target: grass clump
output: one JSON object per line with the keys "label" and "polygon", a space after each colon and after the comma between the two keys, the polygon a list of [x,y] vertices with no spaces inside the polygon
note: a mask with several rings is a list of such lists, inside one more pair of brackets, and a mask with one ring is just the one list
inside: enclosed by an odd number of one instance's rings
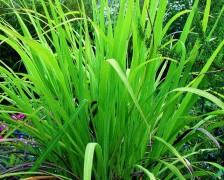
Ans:
{"label": "grass clump", "polygon": [[[200,38],[195,40],[193,48],[187,51],[185,46],[189,34],[193,32],[192,22],[197,10],[198,0],[194,2],[192,9],[183,11],[175,15],[165,25],[163,20],[166,15],[167,1],[147,0],[142,4],[137,0],[120,1],[116,19],[109,14],[111,10],[109,1],[92,1],[92,19],[85,14],[85,5],[81,2],[79,11],[65,11],[59,0],[40,1],[43,11],[42,15],[36,11],[34,0],[32,5],[33,9],[28,9],[25,1],[21,1],[22,7],[16,7],[12,1],[7,4],[16,16],[20,25],[22,33],[18,33],[12,26],[2,19],[0,25],[1,33],[0,37],[1,43],[7,43],[19,54],[26,69],[27,73],[16,73],[4,64],[0,68],[1,76],[4,80],[0,85],[2,90],[1,99],[7,101],[10,105],[0,105],[1,117],[3,123],[7,126],[8,130],[3,132],[5,138],[0,141],[2,147],[1,157],[4,161],[1,178],[9,176],[21,176],[35,174],[55,176],[60,179],[130,179],[134,178],[167,179],[187,179],[202,176],[211,176],[216,173],[201,169],[200,162],[195,161],[192,157],[205,150],[196,145],[192,147],[191,151],[181,151],[187,141],[197,137],[196,131],[200,131],[214,143],[214,150],[221,145],[208,131],[201,127],[205,122],[209,122],[217,116],[224,114],[224,103],[213,95],[198,88],[204,76],[224,45],[223,40],[216,49],[196,77],[191,78],[191,70],[200,51],[201,43]],[[189,114],[199,95],[217,104],[218,110],[191,118]],[[189,15],[179,38],[175,39],[171,37],[167,33],[173,22],[184,14]],[[17,138],[9,138],[16,129],[30,136],[25,143]],[[202,21],[203,32],[207,30],[210,4],[208,0]],[[25,114],[25,119],[13,120],[9,114]],[[27,22],[32,25],[36,32],[31,34],[27,26]],[[212,163],[216,168],[223,169],[218,164]],[[13,147],[7,156],[3,153]],[[164,51],[169,52],[165,57]]]}

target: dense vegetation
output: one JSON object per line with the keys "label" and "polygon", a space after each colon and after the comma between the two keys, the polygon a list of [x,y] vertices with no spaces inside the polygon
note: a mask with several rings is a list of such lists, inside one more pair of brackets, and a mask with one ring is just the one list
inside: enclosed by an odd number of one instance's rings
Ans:
{"label": "dense vegetation", "polygon": [[223,14],[224,8],[223,4],[208,0],[203,3],[198,0],[188,2],[184,1],[149,0],[105,1],[77,1],[77,2],[53,0],[44,1],[24,0],[19,1],[1,0],[0,7],[3,13],[0,18],[0,71],[1,75],[0,92],[0,138],[0,178],[36,176],[52,176],[62,179],[173,179],[222,179],[224,173],[223,160],[223,117],[224,113],[223,54]]}

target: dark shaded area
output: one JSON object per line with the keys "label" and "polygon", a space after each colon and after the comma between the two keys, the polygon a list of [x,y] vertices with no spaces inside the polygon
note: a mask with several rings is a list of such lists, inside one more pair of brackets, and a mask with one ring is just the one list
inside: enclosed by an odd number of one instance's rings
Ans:
{"label": "dark shaded area", "polygon": [[11,68],[15,71],[26,72],[24,67],[21,61],[21,59],[19,55],[12,47],[5,43],[0,46],[0,60],[2,61]]}

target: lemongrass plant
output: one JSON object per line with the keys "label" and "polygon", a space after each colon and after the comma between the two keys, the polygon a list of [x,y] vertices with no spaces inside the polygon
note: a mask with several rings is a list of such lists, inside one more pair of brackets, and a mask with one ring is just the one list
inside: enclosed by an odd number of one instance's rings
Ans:
{"label": "lemongrass plant", "polygon": [[[1,100],[8,101],[9,105],[0,104],[1,120],[7,127],[3,133],[5,138],[0,141],[1,150],[0,158],[1,178],[12,176],[25,177],[23,176],[46,175],[55,176],[60,179],[142,179],[188,179],[203,176],[211,176],[215,173],[203,170],[198,162],[192,157],[204,150],[197,146],[193,147],[190,152],[183,151],[183,145],[191,139],[196,138],[198,130],[214,143],[213,149],[221,148],[219,142],[206,130],[201,127],[204,122],[212,122],[216,115],[224,115],[224,103],[213,95],[198,88],[210,66],[224,44],[223,40],[194,79],[190,76],[192,67],[200,51],[200,38],[196,38],[192,49],[186,49],[185,45],[187,38],[193,31],[192,23],[200,0],[195,0],[192,9],[179,12],[164,25],[163,21],[166,14],[167,0],[145,0],[142,7],[138,0],[117,1],[119,8],[118,14],[110,13],[110,2],[102,0],[92,0],[92,19],[85,12],[85,4],[81,3],[78,11],[67,11],[58,0],[40,0],[43,12],[37,12],[34,1],[31,9],[27,8],[29,3],[25,0],[18,1],[21,7],[15,6],[12,0],[1,0],[9,8],[17,18],[22,31],[20,35],[6,20],[1,19],[0,25],[1,35],[1,44],[7,43],[19,54],[28,73],[17,73],[2,62],[0,69],[2,81],[0,85],[2,91]],[[190,117],[189,113],[197,99],[198,95],[206,98],[217,104],[220,110],[196,117]],[[174,21],[187,13],[188,18],[179,39],[174,39],[166,33]],[[211,0],[207,0],[202,21],[203,32],[207,34],[210,4]],[[11,138],[15,129],[27,135],[26,139]],[[9,115],[25,114],[25,119],[13,120]],[[29,33],[28,22],[35,28],[35,34]],[[163,50],[169,51],[170,56],[163,55]],[[217,168],[222,169],[218,164],[210,163]],[[216,29],[214,25],[212,32]]]}

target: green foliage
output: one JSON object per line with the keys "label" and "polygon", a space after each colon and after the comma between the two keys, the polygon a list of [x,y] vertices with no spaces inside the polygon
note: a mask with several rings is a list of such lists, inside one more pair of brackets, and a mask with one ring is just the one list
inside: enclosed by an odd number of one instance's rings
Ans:
{"label": "green foliage", "polygon": [[[210,18],[209,16],[208,22],[209,24],[205,32],[204,30],[203,32],[202,28],[200,21],[201,17],[203,16],[202,12],[206,5],[204,2],[200,2],[198,9],[197,17],[195,18],[194,23],[199,25],[198,27],[197,25],[194,31],[197,32],[203,43],[202,45],[203,51],[201,51],[199,56],[198,57],[196,65],[193,70],[196,72],[207,62],[207,57],[211,55],[218,44],[222,41],[223,33],[224,22],[223,18],[224,14],[223,15],[224,7],[223,5],[224,1],[222,0],[220,1],[211,1],[209,12],[208,11]],[[223,74],[224,68],[223,70],[224,65],[223,58],[223,50],[221,50],[220,54],[219,54],[207,73],[204,82],[201,84],[201,88],[206,89],[210,89],[217,92],[218,93],[222,93],[223,95],[224,78]]]}
{"label": "green foliage", "polygon": [[[26,1],[21,1],[22,8],[13,8],[13,1],[8,5],[19,22],[20,30],[15,29],[2,19],[0,26],[1,33],[0,39],[13,48],[19,55],[28,73],[16,73],[3,63],[0,67],[1,77],[5,80],[0,83],[2,91],[1,100],[8,101],[9,105],[0,104],[1,120],[9,129],[3,132],[4,139],[0,141],[3,150],[0,155],[7,167],[1,170],[0,178],[14,175],[22,177],[31,173],[57,176],[63,179],[129,179],[134,177],[148,179],[188,179],[202,176],[221,176],[211,170],[203,170],[201,162],[194,159],[196,155],[209,150],[211,151],[221,147],[219,143],[203,126],[205,122],[212,122],[213,118],[224,114],[224,103],[214,95],[199,89],[212,64],[219,55],[224,44],[223,38],[206,58],[205,63],[193,78],[189,76],[198,56],[203,52],[203,39],[199,36],[192,41],[192,46],[186,48],[190,31],[192,31],[199,1],[195,0],[191,11],[184,11],[174,16],[164,25],[164,19],[166,15],[168,2],[156,0],[152,1],[146,0],[141,6],[138,0],[119,1],[119,10],[116,18],[112,17],[109,1],[92,1],[92,18],[85,12],[86,7],[84,3],[79,4],[79,10],[67,11],[59,0],[51,0],[47,2],[40,0],[41,12],[37,11],[35,1],[31,2],[32,10],[28,8]],[[199,95],[218,105],[216,110],[192,118],[189,114],[197,101]],[[198,137],[198,131],[208,138],[215,148],[201,150],[203,143],[192,146],[190,151],[183,150],[186,143]],[[169,35],[168,31],[176,20],[188,12],[187,18],[180,36],[176,39]],[[203,33],[207,31],[210,5],[208,0],[201,20]],[[16,129],[29,135],[29,139],[23,140],[9,138]],[[9,114],[22,113],[26,115],[26,120],[13,120]],[[222,171],[223,167],[214,162],[209,164]],[[3,153],[12,147],[16,147],[7,157]],[[31,23],[35,36],[30,32],[27,21]],[[32,158],[28,164],[25,159],[28,153]],[[166,77],[162,78],[166,70]]]}

